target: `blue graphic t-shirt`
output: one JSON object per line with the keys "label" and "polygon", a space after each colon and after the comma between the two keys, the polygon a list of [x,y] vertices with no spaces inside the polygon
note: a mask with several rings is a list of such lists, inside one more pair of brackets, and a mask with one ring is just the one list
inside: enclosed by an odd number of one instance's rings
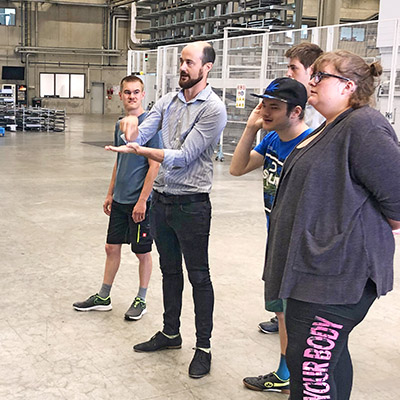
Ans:
{"label": "blue graphic t-shirt", "polygon": [[275,131],[268,132],[259,144],[253,149],[265,157],[263,171],[264,204],[267,220],[272,208],[273,203],[279,182],[282,168],[284,161],[294,148],[300,142],[314,130],[310,128],[294,139],[286,142],[281,140]]}

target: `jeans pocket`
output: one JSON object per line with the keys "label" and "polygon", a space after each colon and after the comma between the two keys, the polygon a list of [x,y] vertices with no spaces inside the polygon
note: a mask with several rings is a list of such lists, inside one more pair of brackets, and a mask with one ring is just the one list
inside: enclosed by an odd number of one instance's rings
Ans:
{"label": "jeans pocket", "polygon": [[184,203],[179,205],[180,211],[184,214],[196,216],[199,216],[203,214],[205,216],[211,212],[211,206],[209,201],[204,201],[200,202]]}
{"label": "jeans pocket", "polygon": [[178,222],[179,220],[179,224],[185,231],[187,236],[192,238],[198,236],[209,235],[211,216],[211,205],[209,201],[205,201],[203,202],[197,202],[181,204],[177,207],[178,212],[176,216]]}

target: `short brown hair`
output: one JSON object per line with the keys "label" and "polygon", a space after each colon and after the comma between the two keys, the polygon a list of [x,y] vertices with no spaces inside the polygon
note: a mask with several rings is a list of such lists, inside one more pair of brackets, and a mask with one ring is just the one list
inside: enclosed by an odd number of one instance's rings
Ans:
{"label": "short brown hair", "polygon": [[315,60],[324,52],[318,45],[308,42],[304,42],[299,44],[295,45],[287,50],[284,57],[291,58],[297,58],[304,67],[308,68],[314,64]]}
{"label": "short brown hair", "polygon": [[139,77],[135,75],[128,75],[123,78],[120,83],[120,90],[122,93],[124,83],[127,82],[139,82],[141,86],[142,92],[144,89],[144,84],[142,80]]}
{"label": "short brown hair", "polygon": [[382,65],[378,62],[374,62],[368,65],[363,58],[351,52],[343,50],[337,50],[326,53],[317,59],[314,65],[314,72],[320,71],[323,66],[329,64],[333,66],[340,75],[351,80],[356,84],[356,88],[350,99],[350,107],[357,108],[370,103],[376,88],[375,78],[380,76],[382,73]]}
{"label": "short brown hair", "polygon": [[[288,118],[292,112],[294,109],[294,108],[298,106],[293,104],[287,103],[287,112],[286,114]],[[305,108],[302,108],[302,110],[300,114],[299,115],[299,120],[304,120],[305,114]],[[301,107],[300,105],[299,107]]]}

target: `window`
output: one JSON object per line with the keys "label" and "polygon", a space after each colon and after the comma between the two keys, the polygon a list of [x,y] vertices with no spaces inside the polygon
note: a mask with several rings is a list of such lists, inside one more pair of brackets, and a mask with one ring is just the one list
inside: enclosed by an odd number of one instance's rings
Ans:
{"label": "window", "polygon": [[57,74],[55,75],[56,81],[55,80],[56,90],[56,95],[62,98],[66,98],[70,97],[69,92],[70,94],[69,75],[70,74]]}
{"label": "window", "polygon": [[70,97],[75,98],[84,98],[85,77],[83,74],[71,74],[70,77],[70,83],[71,81],[70,88]]}
{"label": "window", "polygon": [[301,39],[303,39],[307,40],[308,38],[308,25],[306,25],[302,24],[301,27]]}
{"label": "window", "polygon": [[51,73],[40,73],[40,97],[48,97],[71,98],[84,98],[85,78],[85,74],[73,74],[63,73],[59,74]]}
{"label": "window", "polygon": [[40,97],[50,96],[54,96],[55,95],[54,86],[54,74],[41,73],[40,76]]}
{"label": "window", "polygon": [[363,42],[365,38],[365,28],[359,27],[342,27],[340,30],[340,40],[343,41],[350,41]]}
{"label": "window", "polygon": [[15,26],[16,24],[16,9],[14,8],[0,8],[0,25],[4,25]]}

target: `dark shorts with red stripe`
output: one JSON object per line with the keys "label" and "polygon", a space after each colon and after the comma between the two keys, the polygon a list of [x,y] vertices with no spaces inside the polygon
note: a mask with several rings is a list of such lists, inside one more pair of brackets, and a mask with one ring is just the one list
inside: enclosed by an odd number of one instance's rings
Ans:
{"label": "dark shorts with red stripe", "polygon": [[150,202],[147,202],[145,219],[139,223],[135,223],[132,218],[132,211],[135,205],[136,204],[123,204],[113,201],[112,204],[106,242],[109,244],[131,244],[132,253],[141,254],[151,252],[153,240],[150,231],[149,214]]}

